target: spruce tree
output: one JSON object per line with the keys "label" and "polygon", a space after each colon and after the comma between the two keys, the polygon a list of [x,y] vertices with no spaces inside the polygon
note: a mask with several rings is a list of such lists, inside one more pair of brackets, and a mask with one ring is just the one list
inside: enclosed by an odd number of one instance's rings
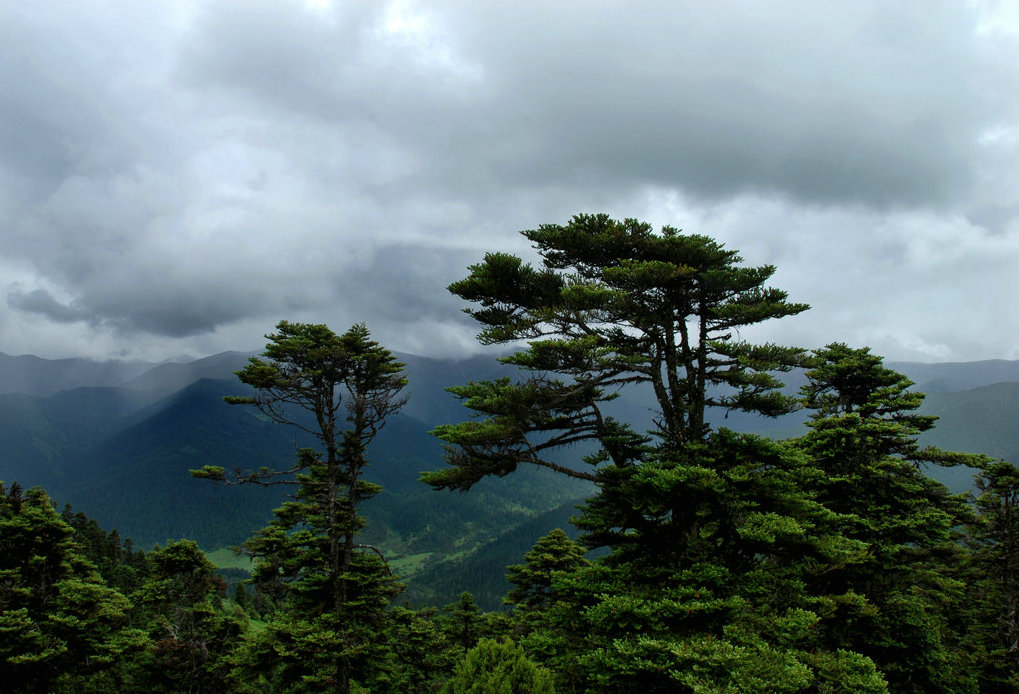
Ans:
{"label": "spruce tree", "polygon": [[820,627],[824,642],[857,651],[873,659],[888,679],[892,691],[973,691],[973,670],[960,643],[965,626],[959,623],[965,588],[959,576],[964,556],[957,530],[971,517],[966,501],[923,473],[922,464],[983,464],[983,457],[948,452],[918,445],[917,436],[933,427],[936,418],[916,413],[924,397],[905,376],[883,366],[882,359],[865,348],[856,349],[837,342],[813,353],[802,394],[804,404],[811,412],[808,433],[795,442],[820,472],[809,487],[820,502],[836,513],[834,529],[847,538],[866,544],[864,560],[819,573],[811,582],[815,590],[858,594],[858,604],[846,603]]}

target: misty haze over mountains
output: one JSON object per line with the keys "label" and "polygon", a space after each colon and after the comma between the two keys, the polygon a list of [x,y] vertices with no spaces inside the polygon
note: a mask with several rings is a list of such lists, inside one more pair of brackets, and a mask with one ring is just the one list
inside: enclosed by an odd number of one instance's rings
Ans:
{"label": "misty haze over mountains", "polygon": [[[191,478],[187,471],[207,464],[246,467],[288,465],[296,446],[307,445],[292,429],[269,421],[253,408],[227,406],[221,396],[247,391],[231,372],[243,367],[250,354],[226,352],[187,362],[147,363],[0,355],[0,481],[45,487],[59,504],[68,503],[144,547],[182,537],[196,539],[207,549],[238,544],[267,522],[284,497],[285,488],[229,487]],[[399,355],[408,367],[410,400],[402,412],[391,419],[369,452],[368,478],[382,485],[385,491],[366,506],[366,541],[383,546],[397,560],[413,561],[410,596],[443,600],[445,593],[413,593],[431,584],[446,585],[469,576],[495,576],[491,588],[473,587],[482,603],[496,605],[503,589],[501,574],[481,567],[512,564],[552,527],[567,525],[577,503],[590,493],[590,485],[542,470],[523,469],[503,479],[485,480],[467,495],[433,491],[417,480],[421,472],[443,466],[441,444],[427,433],[438,424],[461,421],[468,413],[444,387],[512,374],[488,355],[458,361]],[[1019,461],[1019,360],[944,364],[888,363],[908,376],[928,395],[922,411],[942,418],[923,441],[947,448]],[[742,414],[716,415],[713,424],[780,438],[801,432],[803,412],[772,420]],[[650,403],[635,388],[612,403],[613,414],[642,428],[650,427]],[[968,469],[938,469],[933,473],[956,491],[968,491],[972,478]],[[576,463],[584,451],[567,451],[564,463]],[[797,374],[788,374],[789,389],[799,387]],[[446,591],[455,597],[456,585]]]}

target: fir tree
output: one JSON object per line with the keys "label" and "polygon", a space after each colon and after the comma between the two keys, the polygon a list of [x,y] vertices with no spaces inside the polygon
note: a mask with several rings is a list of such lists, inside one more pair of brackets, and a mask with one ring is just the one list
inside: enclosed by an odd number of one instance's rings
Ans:
{"label": "fir tree", "polygon": [[[433,487],[464,490],[486,475],[508,475],[522,462],[597,481],[598,489],[578,520],[585,547],[611,549],[602,561],[553,576],[549,590],[557,595],[525,640],[526,647],[556,670],[560,687],[596,691],[721,691],[750,682],[758,691],[791,691],[852,681],[858,691],[881,691],[885,685],[869,658],[820,645],[813,631],[825,612],[853,596],[805,589],[821,567],[859,562],[866,545],[839,535],[831,512],[806,491],[815,470],[805,456],[788,446],[708,428],[705,411],[712,406],[776,416],[795,407],[771,372],[788,370],[802,361],[803,350],[741,342],[740,328],[805,311],[806,305],[789,303],[785,292],[766,286],[774,267],[742,267],[740,255],[707,238],[664,228],[658,235],[646,224],[581,214],[565,226],[549,225],[524,233],[536,246],[546,266],[539,271],[506,254],[491,254],[450,290],[481,306],[467,311],[482,324],[481,342],[507,343],[530,339],[528,349],[501,360],[534,373],[529,380],[474,383],[450,389],[481,417],[434,432],[449,444],[446,469],[423,476]],[[645,384],[655,396],[656,413],[647,436],[605,415],[604,406],[623,387]],[[585,461],[597,468],[592,473],[550,460],[550,452],[586,440],[599,446]]]}
{"label": "fir tree", "polygon": [[131,604],[123,594],[109,587],[73,539],[74,531],[56,512],[49,497],[40,487],[23,492],[15,482],[7,493],[0,483],[0,681],[5,692],[32,692],[58,690],[85,691],[118,687],[116,667],[126,656],[139,650],[146,642],[144,633],[129,627]]}
{"label": "fir tree", "polygon": [[721,430],[699,444],[651,457],[638,466],[605,468],[599,494],[588,502],[577,522],[585,531],[584,544],[611,546],[612,552],[594,564],[554,577],[552,588],[559,597],[533,626],[522,645],[556,671],[561,690],[673,692],[696,691],[799,691],[814,687],[824,690],[852,680],[857,692],[883,692],[885,684],[870,659],[818,640],[818,626],[831,611],[855,596],[814,587],[811,580],[819,573],[861,561],[867,547],[832,530],[834,515],[804,490],[815,473],[807,458],[787,445]]}
{"label": "fir tree", "polygon": [[147,554],[148,576],[133,598],[148,628],[153,645],[140,664],[143,674],[137,675],[138,684],[148,691],[189,692],[221,690],[227,687],[228,663],[226,657],[238,642],[242,627],[240,622],[222,612],[221,599],[225,591],[225,583],[215,572],[215,568],[193,540],[182,540],[170,543],[164,548],[157,545]]}
{"label": "fir tree", "polygon": [[981,692],[1019,692],[1019,468],[1005,460],[986,464],[977,479],[978,495],[975,502],[979,515],[973,522],[970,534],[973,555],[967,574],[970,586],[968,615],[970,630],[967,647],[972,648]]}
{"label": "fir tree", "polygon": [[196,476],[235,483],[273,484],[293,481],[298,486],[293,499],[274,511],[275,519],[244,546],[257,558],[253,577],[257,584],[285,607],[262,636],[251,642],[248,663],[234,670],[240,677],[269,668],[273,677],[306,687],[349,692],[352,680],[368,681],[377,662],[384,610],[400,589],[378,550],[358,542],[358,532],[366,525],[358,509],[381,488],[362,479],[368,462],[367,449],[389,416],[397,412],[406,400],[398,395],[406,383],[402,366],[388,350],[371,340],[365,325],[356,325],[339,337],[325,326],[283,322],[279,323],[261,358],[254,358],[236,375],[256,390],[253,397],[227,397],[228,403],[253,405],[274,420],[300,429],[318,440],[322,450],[299,449],[295,464],[287,470],[235,470],[231,473],[213,465],[192,473]]}
{"label": "fir tree", "polygon": [[971,517],[964,497],[954,496],[944,486],[923,474],[921,463],[981,465],[984,458],[919,447],[917,435],[934,427],[934,417],[917,414],[924,394],[909,390],[913,384],[906,377],[883,366],[882,359],[865,348],[855,349],[836,343],[814,352],[802,392],[805,406],[812,410],[808,433],[796,442],[821,473],[810,487],[824,505],[838,514],[835,529],[846,537],[866,544],[864,560],[819,573],[812,582],[817,590],[858,594],[858,604],[844,604],[822,627],[825,642],[866,654],[875,661],[888,678],[892,691],[973,691],[972,670],[960,645],[964,625],[957,623],[964,594],[958,574],[964,557],[955,529]]}
{"label": "fir tree", "polygon": [[588,564],[584,558],[585,550],[582,546],[572,541],[562,529],[557,528],[538,540],[532,549],[525,554],[523,564],[507,566],[507,579],[513,586],[503,601],[522,611],[539,610],[556,601],[557,597],[553,587],[553,581],[557,576],[574,571]]}
{"label": "fir tree", "polygon": [[478,640],[484,633],[484,616],[470,592],[462,592],[456,601],[444,607],[446,614],[442,620],[444,630],[450,639],[461,646],[464,652],[476,645]]}
{"label": "fir tree", "polygon": [[436,608],[429,607],[416,610],[396,605],[392,610],[387,621],[387,653],[389,670],[385,680],[379,677],[379,690],[416,692],[435,691],[441,682],[447,679],[455,664],[463,657],[464,649],[451,639],[447,625],[439,620]]}
{"label": "fir tree", "polygon": [[529,339],[529,347],[501,360],[534,374],[517,384],[507,378],[449,388],[480,418],[437,428],[434,433],[448,444],[447,468],[424,474],[423,479],[435,488],[465,490],[487,475],[507,475],[523,462],[549,468],[570,476],[596,480],[596,473],[555,462],[550,452],[585,440],[598,444],[598,451],[586,459],[591,464],[629,465],[642,458],[649,438],[605,414],[604,407],[624,385],[648,384],[658,405],[653,429],[661,447],[678,449],[707,435],[706,409],[712,407],[774,415],[788,411],[795,403],[777,390],[781,383],[769,372],[788,370],[798,363],[803,350],[739,341],[738,330],[770,319],[796,315],[808,306],[787,302],[787,293],[765,285],[775,270],[774,266],[742,267],[739,254],[704,236],[688,235],[668,226],[656,234],[650,225],[633,220],[615,221],[604,215],[577,215],[566,225],[547,225],[523,233],[543,256],[544,268],[536,269],[514,256],[491,252],[466,278],[449,286],[451,292],[480,306],[465,310],[483,326],[478,340],[486,344],[513,344]]}

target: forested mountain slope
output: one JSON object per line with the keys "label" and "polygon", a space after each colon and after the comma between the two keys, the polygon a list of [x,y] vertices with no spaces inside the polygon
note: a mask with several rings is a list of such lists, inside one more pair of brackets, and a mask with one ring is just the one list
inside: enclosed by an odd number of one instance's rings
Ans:
{"label": "forested mountain slope", "polygon": [[[246,362],[245,354],[228,353],[189,364],[161,364],[119,386],[75,388],[48,394],[8,393],[0,396],[0,480],[46,488],[56,501],[84,508],[106,528],[114,528],[143,547],[182,537],[197,539],[206,549],[239,544],[269,520],[272,510],[284,500],[289,487],[225,487],[191,477],[188,471],[209,464],[246,467],[286,466],[299,446],[312,445],[295,430],[273,423],[252,408],[229,406],[222,396],[247,392],[231,373]],[[366,505],[366,540],[383,547],[392,558],[413,569],[450,556],[463,557],[544,512],[585,496],[587,487],[538,472],[488,482],[471,495],[437,494],[418,481],[420,473],[441,464],[441,444],[427,432],[436,424],[459,415],[457,401],[442,390],[444,383],[487,377],[498,366],[490,359],[446,362],[408,356],[412,398],[405,412],[391,418],[370,451],[369,479],[383,486],[383,493]],[[89,377],[98,382],[109,367],[83,361],[77,365],[85,372],[90,364],[100,372]],[[463,584],[443,592],[455,596]]]}
{"label": "forested mountain slope", "polygon": [[[250,409],[225,405],[221,396],[246,391],[231,373],[248,359],[243,353],[230,352],[186,363],[147,364],[0,356],[0,373],[7,379],[0,388],[0,480],[44,486],[59,503],[69,502],[142,546],[182,537],[194,538],[207,548],[238,544],[266,522],[287,491],[285,487],[225,487],[189,477],[188,470],[207,464],[252,467],[285,464],[304,441]],[[442,446],[427,431],[439,424],[463,419],[466,412],[444,387],[511,373],[491,357],[444,361],[406,355],[411,398],[403,412],[391,420],[370,452],[369,478],[383,486],[383,493],[367,505],[367,540],[381,545],[411,570],[421,569],[419,588],[411,587],[410,598],[434,601],[456,593],[455,581],[487,576],[474,586],[480,602],[492,606],[503,588],[501,570],[491,578],[487,567],[511,564],[550,527],[566,525],[575,503],[589,492],[587,484],[537,472],[488,481],[466,495],[433,492],[417,480],[420,473],[439,466]],[[1016,461],[1019,452],[1019,362],[994,361],[969,364],[900,364],[896,366],[929,392],[922,411],[942,418],[924,440],[950,450],[984,453]],[[713,424],[780,437],[802,432],[802,412],[775,420],[735,413]],[[650,398],[634,389],[612,403],[613,415],[639,425],[650,421]],[[966,490],[972,482],[967,469],[938,470],[938,476],[956,490]],[[790,387],[798,386],[798,374],[790,375]],[[570,455],[578,460],[584,451],[576,448]],[[1017,382],[992,382],[1013,376]]]}

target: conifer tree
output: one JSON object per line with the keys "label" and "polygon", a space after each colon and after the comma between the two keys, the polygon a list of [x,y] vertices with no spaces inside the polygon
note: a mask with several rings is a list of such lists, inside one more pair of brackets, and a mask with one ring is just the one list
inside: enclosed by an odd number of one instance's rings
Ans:
{"label": "conifer tree", "polygon": [[74,539],[87,559],[96,565],[100,573],[108,584],[127,596],[138,588],[146,570],[143,552],[135,552],[131,539],[122,541],[116,528],[107,534],[95,520],[88,517],[82,512],[73,512],[69,503],[65,505],[60,517],[75,530]]}
{"label": "conifer tree", "polygon": [[132,597],[148,628],[153,645],[142,660],[137,683],[149,691],[213,691],[227,688],[228,661],[227,656],[237,644],[241,631],[240,621],[223,613],[220,602],[225,592],[225,582],[215,572],[215,568],[193,540],[181,540],[168,543],[165,548],[156,545],[147,555],[148,575],[142,586]]}
{"label": "conifer tree", "polygon": [[1019,692],[1019,468],[1010,462],[996,461],[987,464],[977,478],[978,495],[975,501],[979,516],[972,524],[970,534],[973,556],[966,575],[970,588],[968,592],[970,610],[966,610],[970,631],[966,646],[972,649],[981,692]]}
{"label": "conifer tree", "polygon": [[293,426],[313,437],[321,448],[300,448],[294,465],[288,469],[232,470],[210,465],[192,474],[224,482],[261,484],[296,483],[296,495],[274,512],[275,519],[245,545],[256,561],[253,579],[286,608],[265,632],[253,641],[235,672],[240,679],[269,667],[271,676],[283,682],[319,690],[350,691],[352,680],[369,678],[383,640],[379,636],[385,608],[399,590],[387,564],[374,548],[358,543],[358,533],[366,523],[359,513],[360,505],[377,494],[381,487],[363,480],[369,443],[406,401],[399,394],[406,383],[402,365],[359,324],[338,336],[324,325],[279,322],[261,358],[255,357],[236,375],[256,390],[253,397],[227,397],[228,403],[253,405],[273,420]]}
{"label": "conifer tree", "polygon": [[459,644],[465,652],[475,646],[483,634],[484,626],[484,616],[470,592],[465,591],[460,594],[455,602],[445,606],[446,614],[441,622],[447,635],[453,642]]}
{"label": "conifer tree", "polygon": [[555,690],[550,673],[530,660],[519,646],[508,640],[482,639],[475,648],[468,651],[463,661],[457,665],[452,678],[441,689],[442,694],[554,694]]}
{"label": "conifer tree", "polygon": [[807,305],[787,302],[787,293],[765,285],[775,270],[774,266],[744,267],[740,255],[707,237],[684,234],[669,226],[656,233],[650,225],[633,220],[617,221],[602,214],[576,216],[566,225],[549,224],[523,232],[544,259],[540,270],[511,255],[492,252],[464,279],[449,286],[450,291],[480,307],[465,310],[483,326],[478,339],[485,344],[515,344],[528,339],[530,347],[501,360],[533,374],[516,384],[507,378],[449,388],[480,418],[437,428],[434,433],[448,444],[447,468],[424,474],[423,479],[437,489],[465,490],[487,475],[506,475],[525,462],[575,477],[596,480],[596,473],[557,463],[550,452],[585,440],[599,447],[587,460],[593,464],[629,465],[643,457],[649,438],[605,414],[605,406],[625,384],[647,384],[655,395],[657,410],[654,431],[661,447],[674,448],[702,440],[708,431],[705,413],[711,407],[775,415],[788,411],[794,402],[777,391],[781,384],[770,372],[788,370],[798,363],[803,350],[772,345],[754,345],[738,339],[741,328],[805,311]]}
{"label": "conifer tree", "polygon": [[129,627],[131,604],[124,595],[108,586],[74,541],[74,531],[56,512],[48,495],[38,487],[24,492],[15,482],[7,492],[0,483],[0,689],[11,692],[35,692],[56,690],[82,691],[118,688],[116,667],[122,659],[142,648],[147,641],[143,632]]}
{"label": "conifer tree", "polygon": [[416,610],[396,605],[391,611],[387,624],[387,658],[389,662],[388,680],[380,683],[379,690],[417,692],[435,691],[440,683],[448,678],[456,662],[463,658],[464,649],[450,638],[448,624],[441,623],[437,616],[437,608],[429,607]]}
{"label": "conifer tree", "polygon": [[785,444],[722,430],[682,451],[665,451],[636,466],[605,468],[599,494],[588,501],[576,522],[588,532],[580,538],[586,545],[608,545],[613,551],[595,563],[552,579],[557,598],[521,643],[557,673],[557,687],[566,692],[568,682],[581,691],[683,692],[688,691],[795,691],[831,688],[850,681],[858,692],[884,692],[884,681],[869,658],[817,640],[818,625],[834,608],[854,597],[811,584],[815,574],[860,561],[867,547],[833,532],[834,514],[804,491],[815,473],[806,457]]}
{"label": "conifer tree", "polygon": [[[848,596],[804,590],[817,567],[857,562],[865,546],[833,531],[832,512],[811,498],[805,482],[815,473],[804,456],[786,445],[710,429],[705,415],[709,407],[777,415],[795,407],[771,372],[788,370],[802,361],[803,350],[739,341],[741,328],[805,311],[806,305],[789,303],[785,292],[766,286],[774,267],[741,267],[741,257],[711,239],[664,228],[660,234],[632,219],[620,223],[602,215],[580,215],[564,226],[548,225],[525,233],[545,260],[539,271],[510,255],[490,254],[450,291],[481,306],[467,311],[483,325],[479,339],[487,344],[530,340],[528,348],[502,360],[534,374],[529,380],[473,383],[450,390],[481,417],[464,423],[439,427],[435,433],[449,444],[446,469],[423,476],[433,487],[465,490],[487,474],[505,475],[524,462],[597,481],[598,490],[577,520],[585,547],[611,549],[603,560],[553,577],[550,588],[557,596],[524,641],[529,651],[556,669],[560,688],[596,691],[724,691],[750,681],[758,691],[793,691],[851,681],[858,691],[883,691],[884,683],[869,658],[834,648],[821,648],[813,633],[824,612]],[[656,410],[647,435],[610,418],[604,406],[625,386],[643,386],[654,394]],[[593,473],[550,459],[550,452],[585,440],[599,446],[585,461],[597,467]]]}
{"label": "conifer tree", "polygon": [[234,603],[243,611],[247,613],[253,608],[251,604],[251,599],[243,581],[239,581],[235,586],[233,596]]}
{"label": "conifer tree", "polygon": [[819,501],[837,513],[834,529],[847,538],[866,544],[864,560],[819,573],[812,582],[815,590],[858,594],[857,605],[846,603],[821,628],[824,641],[871,656],[888,679],[892,691],[969,691],[973,688],[972,669],[960,644],[964,625],[958,623],[965,588],[958,575],[964,557],[956,529],[971,517],[964,497],[952,495],[943,485],[922,474],[921,463],[982,465],[985,458],[920,447],[916,436],[932,428],[936,418],[916,413],[924,397],[905,376],[883,366],[882,359],[865,348],[856,349],[837,342],[814,352],[802,391],[804,405],[812,411],[808,433],[796,442],[820,472],[810,486]]}
{"label": "conifer tree", "polygon": [[588,564],[584,558],[585,550],[582,546],[572,541],[562,529],[556,528],[537,541],[533,548],[525,554],[523,564],[507,566],[507,579],[513,586],[503,601],[514,606],[517,610],[528,611],[542,609],[557,599],[553,586],[553,579],[560,575],[574,571]]}

